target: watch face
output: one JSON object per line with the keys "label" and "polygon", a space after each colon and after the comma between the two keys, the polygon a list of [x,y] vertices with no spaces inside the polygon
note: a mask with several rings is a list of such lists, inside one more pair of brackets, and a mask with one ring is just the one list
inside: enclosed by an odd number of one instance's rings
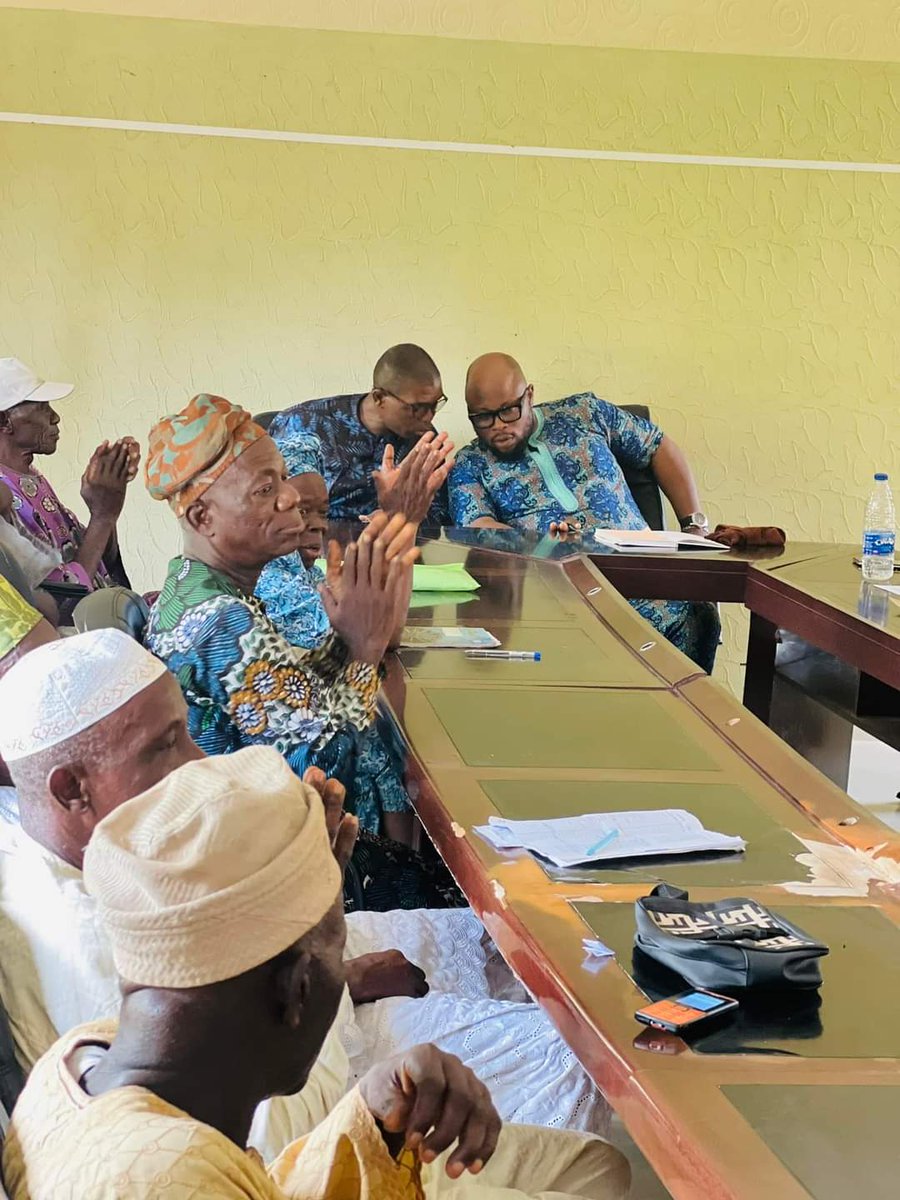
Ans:
{"label": "watch face", "polygon": [[708,520],[705,514],[701,512],[695,512],[684,517],[681,522],[682,528],[686,528],[693,526],[704,528],[708,528]]}

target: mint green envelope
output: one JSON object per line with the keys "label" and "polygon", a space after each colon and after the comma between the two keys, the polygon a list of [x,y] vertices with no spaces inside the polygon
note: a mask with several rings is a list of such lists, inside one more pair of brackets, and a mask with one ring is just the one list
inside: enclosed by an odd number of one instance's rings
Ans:
{"label": "mint green envelope", "polygon": [[[468,573],[462,563],[432,565],[418,564],[413,567],[413,593],[465,593],[472,592],[480,588],[480,584]],[[318,559],[316,564],[324,573],[326,566],[325,559]]]}

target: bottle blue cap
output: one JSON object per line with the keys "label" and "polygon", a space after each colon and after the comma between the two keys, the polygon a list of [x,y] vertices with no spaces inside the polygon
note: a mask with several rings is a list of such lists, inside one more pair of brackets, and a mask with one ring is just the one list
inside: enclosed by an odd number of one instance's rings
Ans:
{"label": "bottle blue cap", "polygon": [[887,473],[876,473],[873,478],[877,481],[887,481],[889,477]]}

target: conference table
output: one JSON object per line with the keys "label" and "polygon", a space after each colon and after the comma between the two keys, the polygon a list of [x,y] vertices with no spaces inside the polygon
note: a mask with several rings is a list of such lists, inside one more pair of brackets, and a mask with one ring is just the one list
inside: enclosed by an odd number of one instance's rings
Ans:
{"label": "conference table", "polygon": [[[762,622],[795,625],[846,654],[884,683],[900,683],[894,613],[883,624],[861,615],[854,600],[854,568],[843,547],[791,546],[781,555],[674,556],[649,562],[583,553],[581,547],[482,531],[448,531],[421,546],[425,563],[463,562],[481,586],[467,598],[416,596],[410,624],[487,627],[506,648],[541,651],[541,662],[478,660],[447,650],[401,650],[387,670],[385,693],[406,747],[409,794],[430,837],[499,949],[595,1080],[675,1199],[844,1200],[854,1188],[869,1199],[896,1194],[898,1154],[893,1141],[900,1117],[900,885],[900,837],[852,801],[639,617],[624,595],[665,595],[743,601]],[[732,1022],[689,1043],[637,1024],[636,1009],[685,985],[633,951],[634,901],[662,881],[687,889],[693,899],[757,898],[829,945],[821,990],[785,998],[746,998]],[[687,808],[708,828],[745,837],[745,853],[559,870],[521,851],[496,851],[474,831],[492,816],[531,819],[593,812]],[[615,955],[598,960],[584,950],[584,938],[598,937]]]}

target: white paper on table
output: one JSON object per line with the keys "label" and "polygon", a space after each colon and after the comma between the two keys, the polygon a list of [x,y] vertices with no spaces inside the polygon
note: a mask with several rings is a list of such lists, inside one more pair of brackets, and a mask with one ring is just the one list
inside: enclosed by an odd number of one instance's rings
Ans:
{"label": "white paper on table", "polygon": [[[488,825],[475,827],[475,831],[498,850],[524,848],[560,867],[638,857],[668,856],[710,852],[741,852],[747,847],[743,838],[706,830],[698,819],[687,811],[675,809],[588,814],[567,818],[515,821],[491,815]],[[592,848],[613,830],[618,830],[618,835],[599,850],[592,852]]]}
{"label": "white paper on table", "polygon": [[595,958],[615,957],[615,951],[610,948],[600,940],[595,938],[585,937],[583,940],[583,948],[588,955]]}
{"label": "white paper on table", "polygon": [[594,541],[623,553],[670,553],[687,550],[727,552],[730,548],[701,535],[676,532],[649,530],[614,530],[596,529],[594,533]]}
{"label": "white paper on table", "polygon": [[896,585],[879,584],[875,584],[875,586],[891,594],[892,595],[900,597],[900,586]]}

